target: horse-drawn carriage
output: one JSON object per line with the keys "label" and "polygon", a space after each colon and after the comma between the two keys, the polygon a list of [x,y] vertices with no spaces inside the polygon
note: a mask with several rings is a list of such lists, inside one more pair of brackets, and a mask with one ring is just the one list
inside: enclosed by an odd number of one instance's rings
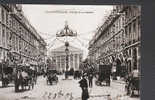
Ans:
{"label": "horse-drawn carriage", "polygon": [[22,67],[15,70],[18,72],[16,72],[15,83],[15,90],[16,92],[23,91],[28,89],[29,90],[34,88],[35,80],[35,74],[34,76],[35,72],[34,74],[35,71],[32,69],[28,67],[27,68],[25,67],[26,68]]}
{"label": "horse-drawn carriage", "polygon": [[109,65],[99,65],[99,70],[97,76],[96,85],[104,85],[104,82],[106,86],[110,86],[110,80],[111,70],[111,66]]}
{"label": "horse-drawn carriage", "polygon": [[80,71],[74,71],[74,79],[81,79],[82,74],[81,73]]}
{"label": "horse-drawn carriage", "polygon": [[135,95],[135,94],[139,95],[140,93],[140,91],[139,86],[140,88],[139,83],[140,79],[139,74],[139,72],[135,70],[135,72],[134,70],[132,74],[131,72],[131,75],[127,77],[126,82],[125,89],[128,95],[132,96],[131,97]]}
{"label": "horse-drawn carriage", "polygon": [[46,72],[47,76],[47,84],[53,85],[51,84],[55,83],[58,83],[57,71],[56,70],[52,70],[51,69],[47,70],[47,74]]}
{"label": "horse-drawn carriage", "polygon": [[36,83],[35,74],[34,76],[35,72],[35,71],[31,69],[28,69],[27,72],[27,76],[23,76],[23,84],[25,88],[25,90],[27,86],[29,90],[34,88],[34,84]]}

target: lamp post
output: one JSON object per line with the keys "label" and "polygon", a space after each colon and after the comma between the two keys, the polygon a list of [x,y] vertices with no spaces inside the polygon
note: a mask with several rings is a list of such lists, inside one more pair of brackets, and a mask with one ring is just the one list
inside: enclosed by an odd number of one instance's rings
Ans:
{"label": "lamp post", "polygon": [[65,27],[60,31],[56,34],[56,38],[57,37],[61,38],[59,37],[65,37],[66,40],[65,43],[66,50],[65,48],[66,58],[66,68],[65,77],[67,80],[68,76],[68,72],[69,64],[68,65],[69,61],[69,50],[68,46],[69,48],[69,43],[67,39],[69,39],[66,37],[76,37],[77,36],[77,32],[74,31],[69,28],[67,21],[65,23]]}
{"label": "lamp post", "polygon": [[66,55],[66,66],[65,79],[69,78],[68,77],[68,73],[69,63],[68,65],[69,61],[69,51],[68,46],[69,48],[69,42],[65,42],[65,47],[66,47],[65,51]]}

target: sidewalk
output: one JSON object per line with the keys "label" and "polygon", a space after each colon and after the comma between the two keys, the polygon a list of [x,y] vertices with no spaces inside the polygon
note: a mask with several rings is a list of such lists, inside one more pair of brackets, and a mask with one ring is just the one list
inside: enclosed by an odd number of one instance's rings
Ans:
{"label": "sidewalk", "polygon": [[14,87],[14,83],[13,82],[8,84],[8,86],[6,87],[2,87],[2,81],[0,81],[0,88],[3,88]]}
{"label": "sidewalk", "polygon": [[112,80],[112,82],[120,83],[121,84],[125,84],[125,81],[121,80]]}

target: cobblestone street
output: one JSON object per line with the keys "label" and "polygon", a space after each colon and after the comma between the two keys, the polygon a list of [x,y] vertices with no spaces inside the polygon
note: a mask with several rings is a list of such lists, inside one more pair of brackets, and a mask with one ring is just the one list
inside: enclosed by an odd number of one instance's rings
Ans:
{"label": "cobblestone street", "polygon": [[[78,81],[80,80],[75,80],[70,77],[71,78],[67,80],[63,80],[63,76],[59,76],[59,80],[58,84],[48,85],[47,86],[46,79],[47,78],[43,78],[42,76],[38,78],[38,80],[37,84],[33,90],[23,92],[19,93],[15,93],[14,91],[14,87],[2,88],[0,90],[0,100],[81,100],[81,92],[82,92],[79,86]],[[140,99],[136,97],[134,98],[130,98],[130,97],[125,95],[124,88],[123,89],[124,85],[119,82],[111,82],[111,86],[109,87],[102,86],[102,87],[94,85],[93,88],[89,88],[89,92],[90,96],[89,100],[108,100],[107,97],[108,93],[109,95],[110,93],[112,100],[138,100]]]}

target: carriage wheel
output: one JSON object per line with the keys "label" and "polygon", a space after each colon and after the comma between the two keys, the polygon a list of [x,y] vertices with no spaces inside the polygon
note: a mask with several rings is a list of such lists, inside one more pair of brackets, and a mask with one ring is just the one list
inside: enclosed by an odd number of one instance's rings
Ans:
{"label": "carriage wheel", "polygon": [[104,86],[101,84],[103,83],[99,81],[99,86]]}
{"label": "carriage wheel", "polygon": [[129,89],[129,93],[130,97],[133,97],[134,93],[133,88],[132,90],[132,86],[130,86]]}
{"label": "carriage wheel", "polygon": [[58,83],[58,76],[56,79],[56,83]]}
{"label": "carriage wheel", "polygon": [[32,90],[34,87],[34,83],[32,83]]}
{"label": "carriage wheel", "polygon": [[46,81],[48,86],[48,79]]}
{"label": "carriage wheel", "polygon": [[108,86],[110,86],[110,80],[108,80]]}
{"label": "carriage wheel", "polygon": [[51,81],[50,84],[51,85],[54,83]]}
{"label": "carriage wheel", "polygon": [[108,81],[106,79],[106,86],[108,86]]}
{"label": "carriage wheel", "polygon": [[128,90],[127,85],[125,85],[125,91],[127,96],[129,93],[129,88]]}
{"label": "carriage wheel", "polygon": [[5,87],[5,83],[6,82],[2,81],[2,87]]}
{"label": "carriage wheel", "polygon": [[95,81],[96,86],[97,85],[97,81]]}
{"label": "carriage wheel", "polygon": [[28,85],[28,89],[29,91],[31,87],[29,86],[31,85]]}
{"label": "carriage wheel", "polygon": [[108,82],[108,86],[110,86],[110,82]]}
{"label": "carriage wheel", "polygon": [[101,82],[97,81],[95,82],[97,86],[101,86]]}

